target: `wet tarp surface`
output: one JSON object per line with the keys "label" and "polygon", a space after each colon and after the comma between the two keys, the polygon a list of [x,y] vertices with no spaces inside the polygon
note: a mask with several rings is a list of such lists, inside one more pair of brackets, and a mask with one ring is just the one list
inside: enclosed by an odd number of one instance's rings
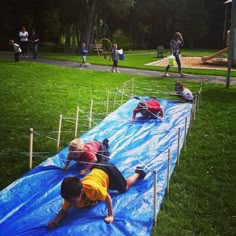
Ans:
{"label": "wet tarp surface", "polygon": [[[103,220],[107,213],[105,202],[100,202],[97,206],[80,209],[71,208],[63,221],[55,230],[48,230],[47,226],[48,222],[54,218],[56,214],[60,209],[63,200],[60,196],[60,185],[63,179],[67,176],[77,175],[79,171],[77,163],[71,162],[69,170],[65,171],[61,170],[65,162],[68,152],[68,148],[63,150],[53,157],[48,159],[38,166],[0,192],[0,235],[8,236],[13,235],[73,235],[77,236],[90,235],[136,235],[140,236],[145,235],[150,235],[154,218],[153,211],[153,170],[156,169],[158,178],[158,203],[157,210],[159,211],[165,192],[167,181],[167,166],[168,148],[171,148],[170,173],[173,172],[177,160],[178,128],[181,130],[180,147],[183,147],[184,137],[185,117],[188,117],[187,127],[189,127],[189,119],[192,105],[185,103],[177,103],[171,100],[159,99],[164,110],[165,114],[164,121],[154,120],[143,120],[138,118],[136,122],[130,122],[133,110],[141,99],[133,98],[109,115],[99,124],[86,133],[82,137],[85,142],[93,140],[97,140],[102,141],[105,137],[110,140],[111,162],[118,167],[125,177],[127,177],[133,174],[136,166],[146,166],[148,171],[145,179],[138,182],[125,193],[119,195],[116,191],[110,192],[113,200],[114,215],[115,219],[113,223],[107,225]],[[146,96],[142,100],[150,100]]]}

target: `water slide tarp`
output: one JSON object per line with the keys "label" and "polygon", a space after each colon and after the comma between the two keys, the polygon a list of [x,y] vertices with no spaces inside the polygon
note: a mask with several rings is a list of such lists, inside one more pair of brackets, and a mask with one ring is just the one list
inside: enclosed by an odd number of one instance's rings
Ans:
{"label": "water slide tarp", "polygon": [[[170,173],[173,173],[177,158],[178,128],[181,127],[181,139],[180,146],[183,147],[184,137],[185,117],[189,117],[187,127],[189,127],[189,119],[192,105],[185,103],[179,103],[169,100],[159,99],[165,112],[165,118],[163,122],[156,120],[145,120],[139,119],[133,123],[129,121],[132,115],[132,111],[140,100],[136,98],[133,98],[109,115],[99,124],[82,136],[82,138],[85,142],[93,140],[97,140],[101,141],[105,138],[109,138],[110,142],[111,160],[120,170],[126,178],[133,174],[136,166],[145,165],[148,170],[145,179],[139,181],[124,194],[119,194],[113,190],[112,193],[115,221],[110,224],[106,224],[103,220],[107,213],[106,205],[103,201],[93,207],[79,209],[71,208],[63,221],[55,230],[48,230],[47,225],[50,220],[54,219],[56,214],[60,209],[63,200],[60,196],[60,186],[63,179],[67,176],[77,175],[79,170],[77,163],[71,163],[68,172],[61,170],[65,162],[68,152],[68,148],[63,150],[53,157],[48,159],[0,192],[0,235],[9,236],[14,235],[73,235],[77,236],[90,235],[137,235],[139,236],[151,234],[152,226],[154,217],[153,212],[153,170],[156,169],[158,177],[158,201],[157,210],[159,212],[164,195],[167,183],[167,150],[171,147]],[[143,96],[142,100],[148,100],[149,98]]]}

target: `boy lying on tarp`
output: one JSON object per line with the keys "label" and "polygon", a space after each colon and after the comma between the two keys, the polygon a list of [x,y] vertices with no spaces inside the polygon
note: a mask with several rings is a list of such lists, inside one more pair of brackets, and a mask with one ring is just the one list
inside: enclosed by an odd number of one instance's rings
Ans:
{"label": "boy lying on tarp", "polygon": [[79,138],[72,140],[69,146],[69,152],[66,163],[63,169],[67,170],[70,163],[73,160],[80,164],[86,163],[87,165],[85,169],[81,170],[79,174],[82,175],[86,174],[87,171],[92,167],[94,163],[105,162],[109,160],[109,154],[108,150],[109,146],[108,144],[109,140],[108,139],[104,139],[102,143],[95,141],[89,142],[84,144],[82,140]]}
{"label": "boy lying on tarp", "polygon": [[61,195],[64,199],[64,202],[60,210],[54,220],[50,221],[48,225],[48,229],[52,229],[58,226],[59,222],[63,219],[67,211],[71,206],[79,208],[89,206],[93,206],[97,204],[97,201],[105,201],[108,209],[108,213],[104,220],[107,224],[113,222],[114,218],[112,203],[112,199],[108,192],[108,189],[116,190],[120,193],[123,193],[127,190],[139,179],[143,179],[146,174],[144,170],[140,167],[136,167],[135,173],[131,176],[129,178],[125,179],[119,170],[111,163],[103,163],[95,164],[88,175],[84,179],[80,180],[80,178],[76,177],[66,177],[63,181],[61,185]]}
{"label": "boy lying on tarp", "polygon": [[132,121],[133,120],[136,118],[137,113],[139,113],[141,114],[143,118],[151,119],[155,119],[159,117],[160,116],[162,120],[164,116],[163,108],[162,110],[160,103],[159,102],[159,101],[152,99],[154,100],[152,100],[145,102],[139,102],[137,106],[133,111]]}
{"label": "boy lying on tarp", "polygon": [[193,98],[194,98],[192,93],[186,86],[185,88],[182,82],[176,82],[175,87],[175,93],[170,93],[170,95],[181,97],[183,102],[193,102]]}

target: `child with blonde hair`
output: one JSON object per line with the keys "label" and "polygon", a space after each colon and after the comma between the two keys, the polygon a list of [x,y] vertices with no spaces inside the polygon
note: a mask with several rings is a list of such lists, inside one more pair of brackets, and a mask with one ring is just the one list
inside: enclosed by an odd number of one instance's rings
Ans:
{"label": "child with blonde hair", "polygon": [[108,153],[109,144],[108,146],[109,140],[105,138],[101,144],[99,141],[94,141],[86,143],[85,143],[79,138],[72,140],[69,146],[69,152],[66,163],[64,167],[65,170],[67,170],[71,161],[75,161],[80,164],[87,164],[86,168],[80,171],[80,175],[84,175],[94,164],[94,163],[103,162],[107,162],[109,159],[109,151]]}
{"label": "child with blonde hair", "polygon": [[118,46],[117,44],[113,44],[112,49],[111,57],[113,62],[113,65],[111,71],[114,72],[120,73],[120,71],[118,69],[118,64],[119,54],[118,49],[117,51]]}

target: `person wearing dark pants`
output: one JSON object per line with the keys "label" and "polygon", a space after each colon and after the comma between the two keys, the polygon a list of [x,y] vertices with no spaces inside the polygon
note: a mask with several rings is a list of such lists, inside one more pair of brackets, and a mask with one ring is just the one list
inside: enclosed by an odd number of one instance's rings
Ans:
{"label": "person wearing dark pants", "polygon": [[[185,76],[185,75],[182,71],[182,67],[179,55],[182,47],[184,43],[183,37],[182,37],[181,33],[177,32],[175,32],[170,43],[170,52],[175,58],[176,62],[178,66],[178,72],[179,72],[181,77]],[[168,71],[169,71],[170,66],[168,63],[168,66],[166,68],[164,76],[169,77]]]}
{"label": "person wearing dark pants", "polygon": [[38,48],[39,38],[34,29],[33,28],[32,33],[30,36],[30,40],[29,41],[31,42],[31,46],[33,57],[33,59],[37,59],[38,55]]}

